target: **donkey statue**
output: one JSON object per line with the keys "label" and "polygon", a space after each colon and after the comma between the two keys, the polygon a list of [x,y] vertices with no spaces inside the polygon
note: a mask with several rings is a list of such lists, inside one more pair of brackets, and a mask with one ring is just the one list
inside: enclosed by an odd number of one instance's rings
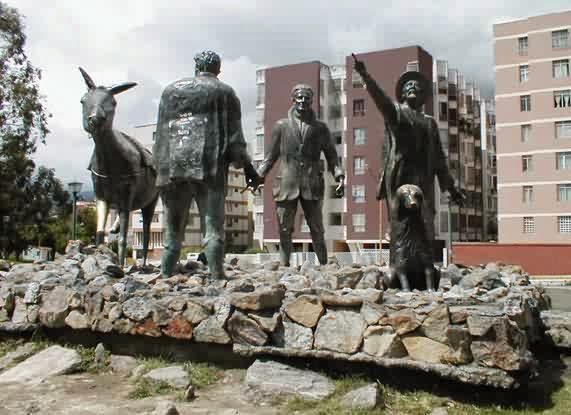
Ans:
{"label": "donkey statue", "polygon": [[91,172],[96,201],[97,215],[97,224],[96,245],[104,243],[105,229],[109,208],[114,208],[118,211],[119,226],[118,251],[120,264],[124,265],[130,212],[141,208],[143,220],[143,247],[144,265],[146,263],[150,234],[150,227],[158,197],[158,190],[155,184],[156,173],[152,163],[152,154],[133,138],[112,128],[116,105],[115,95],[133,87],[137,84],[133,82],[122,83],[111,87],[96,86],[92,79],[83,69],[79,68],[89,91],[81,99],[83,110],[83,127],[96,144],[88,168]]}

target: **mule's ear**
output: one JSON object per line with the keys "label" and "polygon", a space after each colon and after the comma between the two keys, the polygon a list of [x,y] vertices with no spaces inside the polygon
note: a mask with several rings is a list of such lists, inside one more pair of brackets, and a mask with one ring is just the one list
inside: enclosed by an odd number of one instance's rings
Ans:
{"label": "mule's ear", "polygon": [[83,77],[88,88],[88,89],[92,89],[96,87],[96,86],[92,79],[91,78],[83,68],[79,67],[79,69]]}
{"label": "mule's ear", "polygon": [[116,85],[115,85],[109,88],[109,92],[113,95],[115,95],[125,91],[137,85],[137,83],[135,82],[127,82]]}

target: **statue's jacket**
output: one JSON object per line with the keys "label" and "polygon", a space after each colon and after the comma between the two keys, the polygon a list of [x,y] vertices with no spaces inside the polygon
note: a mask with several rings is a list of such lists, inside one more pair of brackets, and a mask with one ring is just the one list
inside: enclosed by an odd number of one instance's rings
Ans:
{"label": "statue's jacket", "polygon": [[[385,199],[392,201],[396,190],[403,184],[413,184],[418,186],[422,189],[424,196],[423,213],[430,241],[433,238],[433,227],[435,211],[434,196],[435,176],[438,180],[441,191],[446,191],[454,185],[454,180],[449,171],[439,135],[438,126],[433,117],[413,110],[401,104],[395,104],[397,115],[395,124],[386,123],[385,137],[383,149],[384,157],[383,168],[377,190],[377,199]],[[388,202],[390,212],[392,203]]]}
{"label": "statue's jacket", "polygon": [[159,110],[157,128],[153,149],[154,162],[157,169],[157,186],[164,186],[173,181],[184,180],[220,185],[225,182],[229,164],[234,162],[238,168],[249,159],[246,149],[246,143],[242,131],[240,102],[232,88],[209,73],[201,73],[195,77],[179,80],[166,87],[162,94]]}
{"label": "statue's jacket", "polygon": [[328,170],[338,180],[344,173],[340,165],[336,149],[329,130],[326,124],[316,119],[313,111],[308,122],[308,127],[303,137],[294,114],[293,106],[288,113],[288,117],[280,120],[276,123],[272,131],[272,142],[264,160],[258,168],[258,174],[262,177],[266,176],[276,161],[280,160],[279,171],[274,180],[273,195],[275,201],[293,200],[300,197],[307,200],[319,200],[324,198],[324,183],[322,163],[320,159],[322,151],[326,160]]}

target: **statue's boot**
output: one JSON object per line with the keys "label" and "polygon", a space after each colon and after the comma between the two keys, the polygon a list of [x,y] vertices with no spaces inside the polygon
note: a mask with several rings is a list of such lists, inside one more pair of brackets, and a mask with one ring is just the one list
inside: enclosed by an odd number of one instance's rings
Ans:
{"label": "statue's boot", "polygon": [[225,279],[224,266],[224,242],[222,238],[218,237],[210,237],[204,239],[204,251],[207,261],[211,279]]}
{"label": "statue's boot", "polygon": [[161,275],[167,278],[173,275],[180,256],[181,244],[175,243],[165,244],[162,254],[161,261]]}

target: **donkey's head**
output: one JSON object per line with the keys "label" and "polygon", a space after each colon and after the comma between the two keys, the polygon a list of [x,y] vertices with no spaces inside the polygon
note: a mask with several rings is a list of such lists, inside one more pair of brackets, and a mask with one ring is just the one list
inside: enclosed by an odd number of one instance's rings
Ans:
{"label": "donkey's head", "polygon": [[82,97],[81,101],[83,109],[83,126],[86,131],[92,135],[104,130],[112,128],[113,119],[115,114],[116,101],[114,95],[118,94],[131,88],[137,84],[133,82],[122,83],[108,88],[103,86],[96,86],[90,76],[81,68],[79,68],[88,89],[87,93]]}

